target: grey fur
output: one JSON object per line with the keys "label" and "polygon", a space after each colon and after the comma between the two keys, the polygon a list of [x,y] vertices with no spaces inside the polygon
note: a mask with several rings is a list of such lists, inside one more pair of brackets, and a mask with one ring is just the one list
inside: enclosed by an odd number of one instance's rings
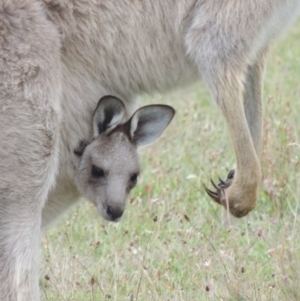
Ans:
{"label": "grey fur", "polygon": [[[75,182],[76,186],[87,199],[94,203],[102,217],[110,221],[118,221],[123,213],[125,206],[126,199],[130,191],[136,184],[137,177],[140,171],[137,148],[154,142],[162,133],[166,128],[172,119],[175,113],[174,109],[169,106],[157,105],[145,106],[136,111],[126,123],[120,124],[125,114],[125,108],[122,102],[114,97],[106,97],[101,99],[94,114],[93,125],[95,139],[85,147],[75,175]],[[47,217],[48,220],[53,220],[55,216]],[[52,199],[48,201],[51,203]]]}
{"label": "grey fur", "polygon": [[[261,145],[261,84],[265,52],[271,40],[285,30],[299,13],[300,0],[115,0],[0,0],[0,205],[0,296],[3,301],[18,301],[39,300],[37,271],[41,225],[47,224],[59,212],[63,212],[78,200],[81,195],[76,187],[75,180],[76,167],[80,160],[74,152],[80,140],[93,138],[91,122],[95,108],[100,97],[111,94],[124,100],[128,118],[131,114],[134,98],[140,94],[166,90],[176,85],[182,85],[202,76],[224,116],[230,133],[237,160],[237,167],[231,186],[225,190],[225,197],[220,197],[219,202],[230,209],[231,213],[242,217],[255,207],[261,175],[259,156]],[[122,153],[122,145],[118,151]]]}

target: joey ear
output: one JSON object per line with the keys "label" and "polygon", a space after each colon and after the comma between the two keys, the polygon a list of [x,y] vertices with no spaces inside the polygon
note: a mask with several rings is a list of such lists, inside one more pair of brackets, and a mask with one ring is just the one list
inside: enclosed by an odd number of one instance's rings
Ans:
{"label": "joey ear", "polygon": [[107,133],[116,127],[122,120],[125,114],[125,106],[121,100],[113,96],[105,96],[100,99],[94,113],[93,120],[93,134],[94,138],[98,137],[101,134],[105,132]]}
{"label": "joey ear", "polygon": [[175,110],[171,107],[166,105],[150,105],[141,108],[136,111],[130,120],[130,137],[134,144],[139,147],[147,145],[155,141],[163,132],[167,127],[171,121],[175,114]]}

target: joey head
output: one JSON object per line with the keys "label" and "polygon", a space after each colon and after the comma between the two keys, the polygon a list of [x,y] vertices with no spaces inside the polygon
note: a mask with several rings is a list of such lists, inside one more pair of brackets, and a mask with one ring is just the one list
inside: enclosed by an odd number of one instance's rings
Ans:
{"label": "joey head", "polygon": [[127,197],[132,188],[136,185],[140,171],[140,166],[138,152],[138,148],[149,144],[155,141],[164,131],[174,116],[175,111],[172,107],[164,105],[153,105],[145,106],[137,110],[128,121],[122,124],[125,114],[125,106],[121,100],[112,96],[106,96],[101,98],[94,113],[93,120],[93,139],[79,150],[81,157],[79,165],[76,174],[76,182],[78,187],[82,194],[94,204],[103,218],[110,221],[118,221],[124,212]]}

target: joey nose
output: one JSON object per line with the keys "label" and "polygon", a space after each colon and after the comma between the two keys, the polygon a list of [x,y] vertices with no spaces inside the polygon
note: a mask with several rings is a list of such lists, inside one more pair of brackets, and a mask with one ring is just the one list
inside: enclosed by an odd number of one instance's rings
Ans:
{"label": "joey nose", "polygon": [[109,205],[107,207],[107,214],[113,221],[116,220],[122,216],[124,211],[119,207],[113,207]]}

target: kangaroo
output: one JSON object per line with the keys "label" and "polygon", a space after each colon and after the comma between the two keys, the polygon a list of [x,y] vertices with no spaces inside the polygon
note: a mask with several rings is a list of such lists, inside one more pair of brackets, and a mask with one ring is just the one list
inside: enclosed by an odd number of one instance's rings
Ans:
{"label": "kangaroo", "polygon": [[[79,200],[80,195],[82,195],[96,206],[100,214],[104,219],[115,222],[119,221],[124,211],[126,199],[131,189],[136,185],[140,171],[140,167],[137,149],[152,143],[160,136],[174,117],[175,111],[172,107],[165,105],[151,105],[140,108],[134,113],[128,121],[122,123],[126,115],[124,103],[119,99],[112,96],[106,96],[100,99],[93,117],[93,138],[88,141],[84,139],[73,152],[78,156],[79,161],[75,169],[74,181],[72,189],[74,195],[71,199],[71,203],[75,204],[74,200]],[[67,210],[70,209],[70,203],[61,201],[57,195],[57,191],[54,190],[44,208],[42,218],[42,228],[46,227]]]}
{"label": "kangaroo", "polygon": [[[131,112],[136,97],[144,93],[163,92],[175,86],[183,85],[196,80],[201,76],[206,83],[227,124],[236,158],[236,169],[228,175],[227,180],[214,185],[214,190],[206,189],[212,199],[226,208],[235,216],[243,217],[255,207],[261,178],[260,161],[262,126],[262,84],[265,56],[270,42],[284,31],[298,15],[300,4],[299,0],[120,0],[1,0],[0,5],[0,230],[0,296],[3,301],[39,301],[38,278],[38,259],[41,228],[49,223],[53,216],[75,203],[81,194],[74,187],[74,183],[89,196],[93,194],[91,186],[83,180],[89,177],[102,179],[106,168],[87,158],[92,157],[93,141],[83,151],[81,160],[77,157],[81,139],[95,135],[90,126],[99,99],[106,95],[113,95],[123,100],[126,112]],[[112,204],[92,199],[105,218],[117,220],[123,208],[113,200]],[[91,174],[73,176],[79,160]]]}

